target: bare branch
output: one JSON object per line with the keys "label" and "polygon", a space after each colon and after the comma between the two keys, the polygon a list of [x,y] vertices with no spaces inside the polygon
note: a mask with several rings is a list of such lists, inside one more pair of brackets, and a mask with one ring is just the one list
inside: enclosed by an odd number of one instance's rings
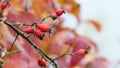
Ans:
{"label": "bare branch", "polygon": [[7,25],[11,28],[18,34],[24,38],[29,44],[31,44],[32,47],[45,59],[51,64],[52,64],[54,68],[58,68],[58,67],[54,60],[52,59],[44,52],[34,43],[28,38],[26,37],[28,36],[26,36],[20,31],[16,28],[9,22],[0,18],[0,22],[1,21]]}
{"label": "bare branch", "polygon": [[13,49],[15,41],[16,41],[19,35],[18,33],[16,37],[15,38],[15,39],[12,44],[9,51],[11,51]]}

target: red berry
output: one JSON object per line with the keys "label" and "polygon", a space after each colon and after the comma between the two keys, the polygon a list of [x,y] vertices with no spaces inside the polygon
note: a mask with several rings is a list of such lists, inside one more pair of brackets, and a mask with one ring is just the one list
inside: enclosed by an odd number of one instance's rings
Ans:
{"label": "red berry", "polygon": [[50,28],[48,28],[50,27],[45,24],[37,24],[37,28],[43,32],[45,32],[49,31]]}
{"label": "red berry", "polygon": [[39,60],[38,61],[38,65],[42,67],[45,67],[46,65],[46,61],[43,59]]}
{"label": "red berry", "polygon": [[79,49],[78,51],[73,54],[78,55],[82,55],[86,54],[86,50],[84,49]]}
{"label": "red berry", "polygon": [[3,1],[5,2],[2,2],[1,7],[1,9],[5,9],[9,4],[7,1]]}
{"label": "red berry", "polygon": [[58,15],[56,16],[60,16],[64,13],[65,13],[63,9],[58,9],[54,12]]}
{"label": "red berry", "polygon": [[42,32],[42,30],[41,32],[38,28],[35,32],[35,34],[38,38],[39,37],[43,35]]}
{"label": "red berry", "polygon": [[28,34],[33,33],[34,33],[34,29],[30,27],[31,28],[26,28],[24,32]]}
{"label": "red berry", "polygon": [[52,19],[55,20],[57,18],[58,18],[57,14],[55,12],[51,14]]}

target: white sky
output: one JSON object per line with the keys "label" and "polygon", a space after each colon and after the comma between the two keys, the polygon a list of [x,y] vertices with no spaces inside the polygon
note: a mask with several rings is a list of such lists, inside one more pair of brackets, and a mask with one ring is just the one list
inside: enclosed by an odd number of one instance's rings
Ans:
{"label": "white sky", "polygon": [[[101,56],[103,56],[107,58],[113,65],[110,66],[110,68],[120,68],[120,65],[117,66],[116,64],[119,60],[120,62],[120,29],[119,31],[120,27],[120,0],[76,0],[77,2],[81,4],[81,16],[80,16],[82,21],[80,26],[77,30],[78,33],[82,35],[86,36],[90,38],[97,43],[98,47],[99,47],[99,51],[98,55]],[[70,14],[65,14],[64,17],[66,18],[64,26],[67,27],[71,28],[75,28],[76,23],[74,22],[77,22],[73,15],[69,16],[68,15]],[[103,27],[101,32],[98,32],[91,24],[87,24],[85,21],[90,19],[95,20],[96,20],[100,22],[102,26]],[[116,66],[118,67],[115,67]]]}

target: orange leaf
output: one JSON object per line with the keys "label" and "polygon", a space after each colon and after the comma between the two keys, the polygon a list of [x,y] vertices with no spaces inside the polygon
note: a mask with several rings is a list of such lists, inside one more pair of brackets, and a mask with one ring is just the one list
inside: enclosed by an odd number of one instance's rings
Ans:
{"label": "orange leaf", "polygon": [[54,7],[54,2],[53,4],[52,0],[32,0],[32,4],[31,8],[33,9],[33,15],[34,13],[37,18],[41,18],[43,16],[47,16],[50,11],[51,13],[51,9],[52,11]]}
{"label": "orange leaf", "polygon": [[73,0],[58,0],[58,2],[61,6],[63,8],[68,12],[74,14],[76,16],[78,16],[80,12],[80,5],[76,2]]}
{"label": "orange leaf", "polygon": [[89,20],[88,22],[92,24],[93,24],[94,27],[99,31],[101,31],[102,24],[101,26],[100,22],[93,20]]}

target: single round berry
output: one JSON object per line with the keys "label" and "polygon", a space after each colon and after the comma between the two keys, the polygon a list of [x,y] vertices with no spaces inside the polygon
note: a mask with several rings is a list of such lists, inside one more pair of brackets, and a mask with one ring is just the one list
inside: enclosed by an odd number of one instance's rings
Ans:
{"label": "single round berry", "polygon": [[35,32],[36,37],[39,37],[43,35],[42,32],[42,30],[41,32],[38,28]]}
{"label": "single round berry", "polygon": [[63,9],[58,9],[54,12],[58,15],[56,16],[60,16],[64,13],[65,13]]}
{"label": "single round berry", "polygon": [[73,54],[78,55],[85,55],[86,54],[86,50],[84,49],[79,49],[78,51]]}
{"label": "single round berry", "polygon": [[37,28],[43,32],[45,32],[49,31],[50,27],[48,25],[44,24],[37,24]]}
{"label": "single round berry", "polygon": [[28,34],[33,33],[34,33],[34,29],[30,27],[28,28],[26,28],[24,32]]}
{"label": "single round berry", "polygon": [[54,20],[58,18],[57,14],[55,12],[51,14],[52,19]]}
{"label": "single round berry", "polygon": [[46,65],[46,61],[44,59],[40,59],[39,61],[38,59],[38,65],[42,67],[45,67]]}
{"label": "single round berry", "polygon": [[7,1],[3,1],[5,2],[2,2],[1,7],[1,9],[5,9],[9,4]]}

